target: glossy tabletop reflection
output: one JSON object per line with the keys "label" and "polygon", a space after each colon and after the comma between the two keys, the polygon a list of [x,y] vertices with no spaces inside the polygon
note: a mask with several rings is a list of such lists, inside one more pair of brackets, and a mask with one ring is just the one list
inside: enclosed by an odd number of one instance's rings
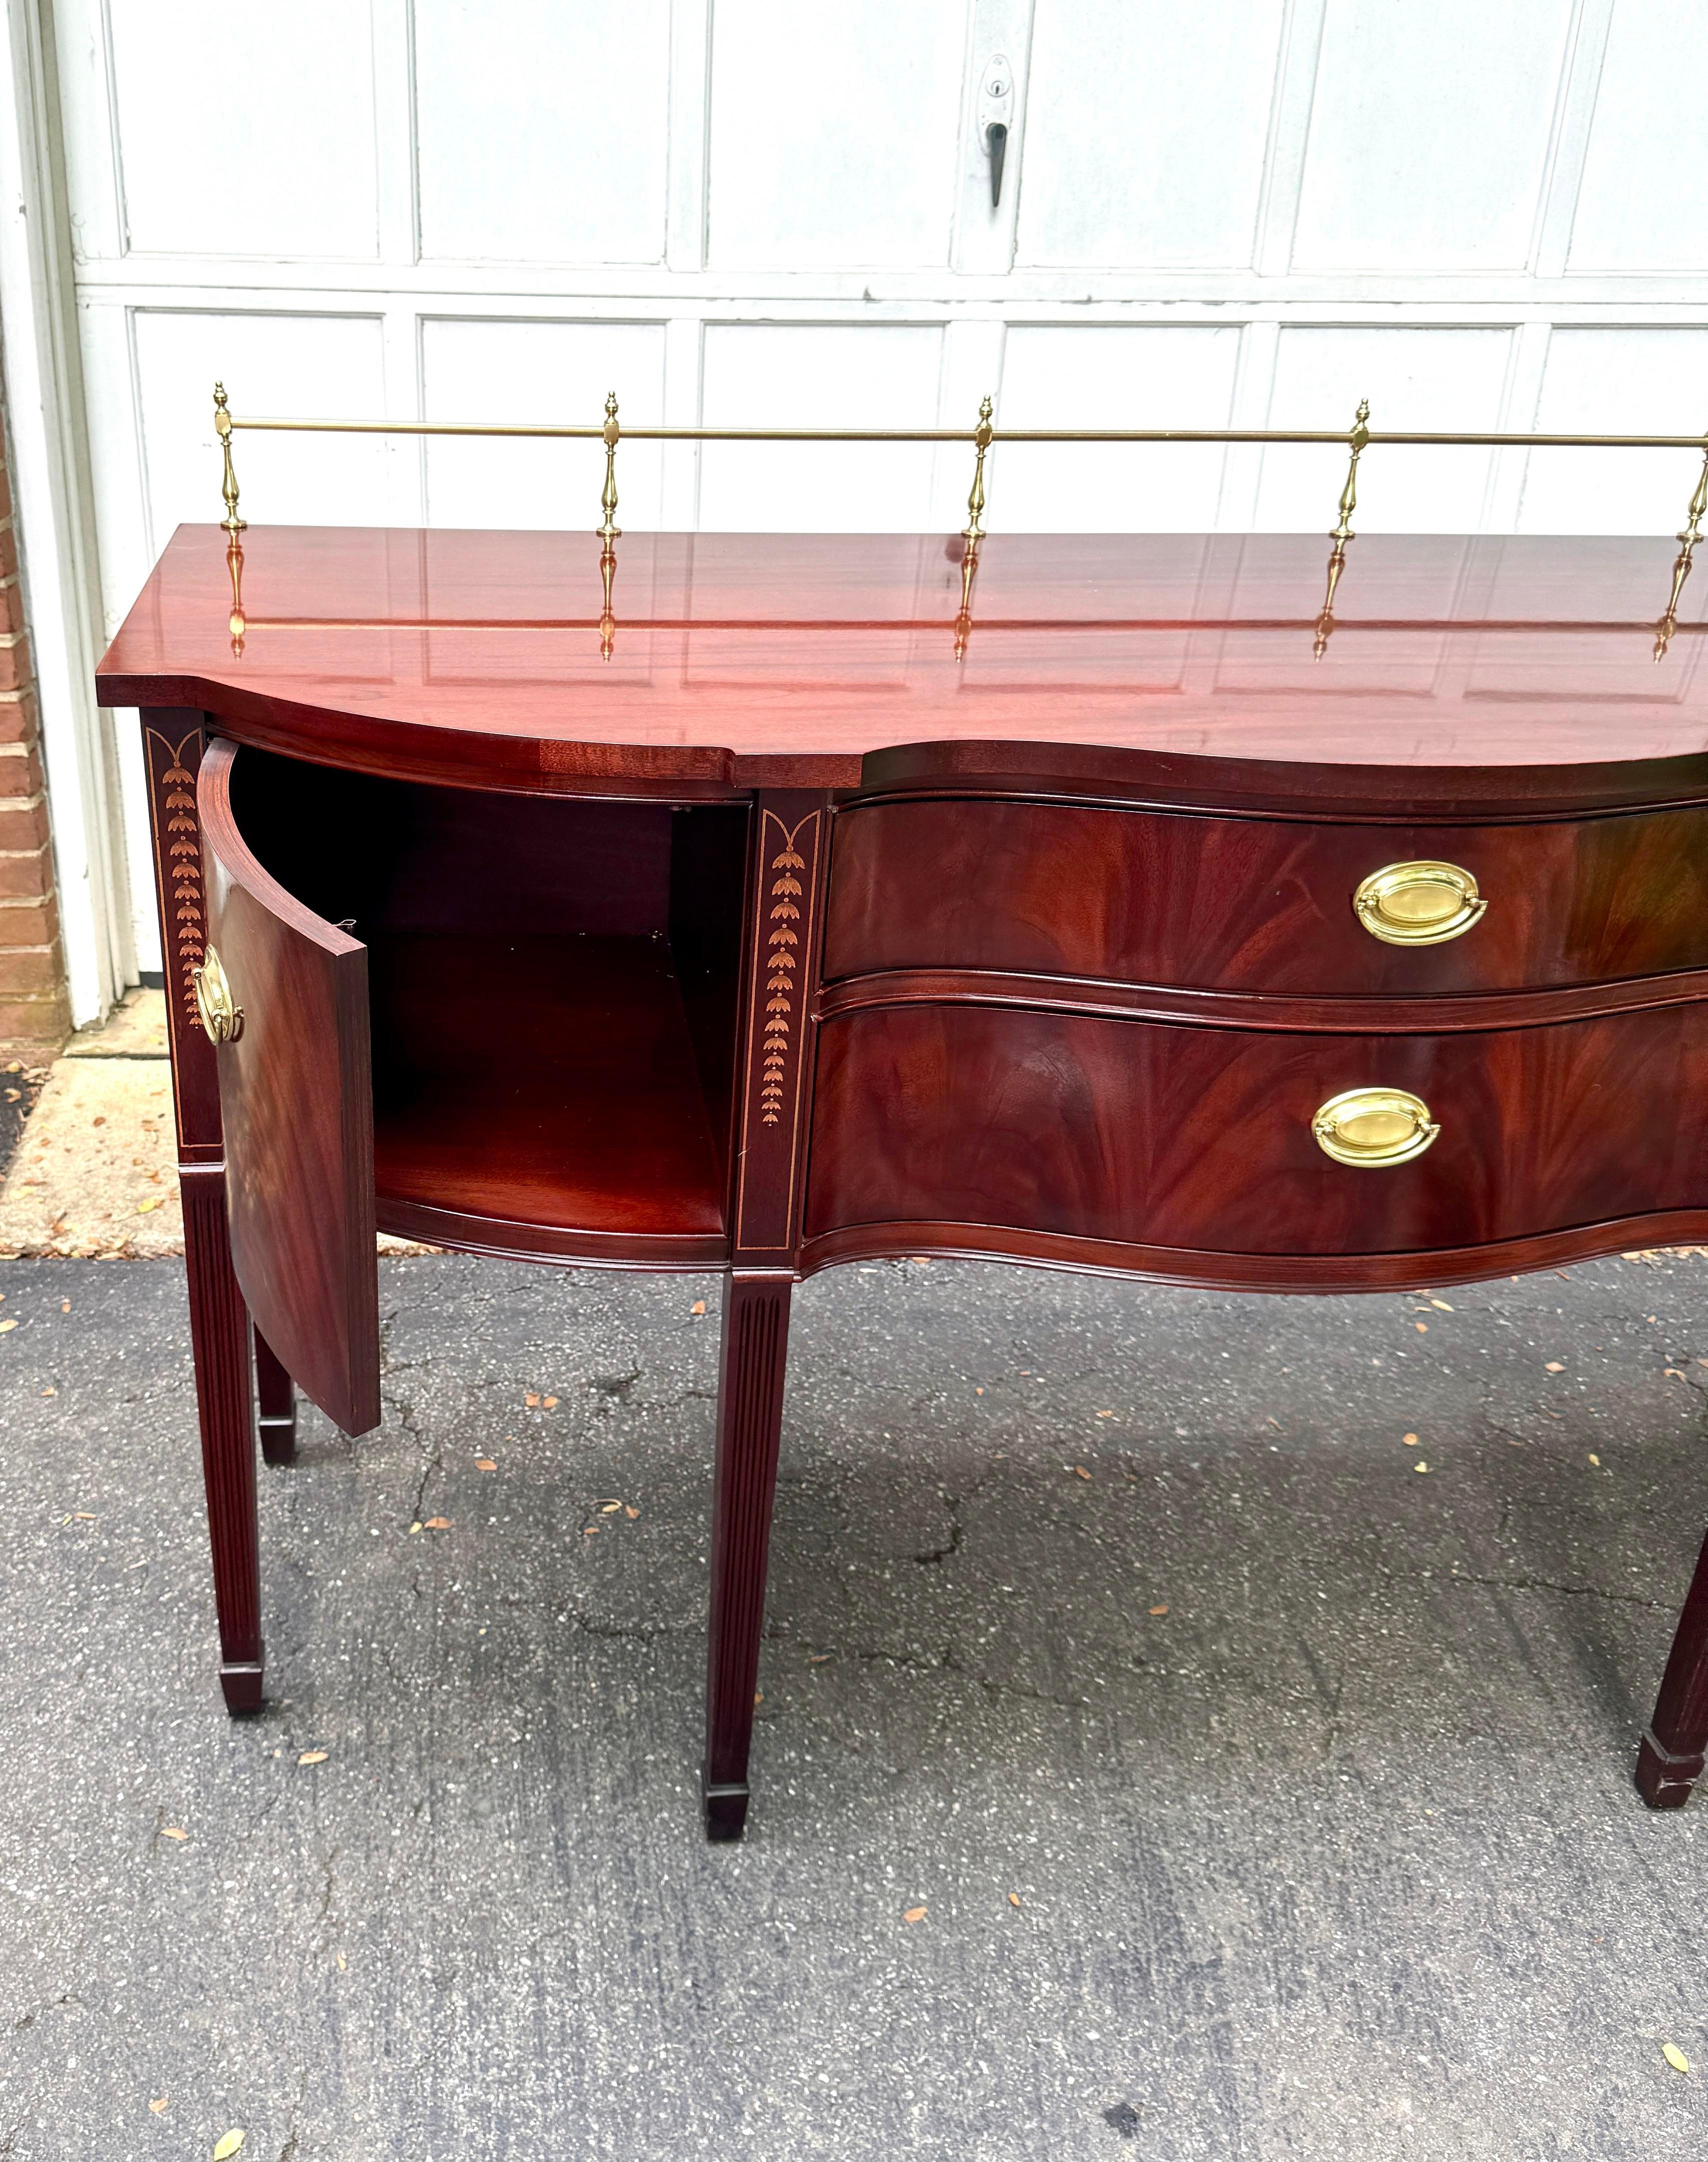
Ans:
{"label": "glossy tabletop reflection", "polygon": [[1687,585],[1671,649],[1657,662],[1653,627],[1668,603],[1674,539],[1363,535],[1352,544],[1325,652],[1313,655],[1329,544],[1322,535],[997,535],[983,542],[962,656],[956,653],[964,546],[959,537],[629,534],[619,540],[612,609],[603,634],[599,542],[590,534],[259,526],[243,535],[241,638],[235,640],[226,532],[211,525],[179,528],[100,667],[103,704],[195,707],[229,721],[234,733],[409,757],[436,730],[453,770],[459,744],[540,771],[574,765],[573,746],[609,746],[635,770],[720,782],[858,786],[869,753],[917,743],[1056,743],[1280,760],[1432,767],[1627,761],[1708,751],[1701,613],[1708,572]]}

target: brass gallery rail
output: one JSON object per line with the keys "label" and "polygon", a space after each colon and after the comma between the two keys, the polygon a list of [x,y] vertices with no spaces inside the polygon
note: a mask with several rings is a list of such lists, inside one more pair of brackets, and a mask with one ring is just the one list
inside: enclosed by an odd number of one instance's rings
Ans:
{"label": "brass gallery rail", "polygon": [[1314,624],[1314,653],[1320,659],[1335,628],[1334,602],[1351,540],[1359,462],[1370,446],[1520,448],[1549,447],[1688,450],[1701,454],[1703,465],[1681,529],[1667,605],[1654,627],[1653,658],[1661,661],[1678,629],[1677,610],[1708,507],[1708,436],[1528,431],[1371,431],[1367,400],[1360,402],[1351,428],[1344,431],[1267,429],[997,429],[992,425],[993,400],[986,396],[974,428],[866,429],[850,427],[619,426],[616,394],[608,394],[603,423],[573,424],[344,420],[233,415],[222,384],[215,384],[215,421],[223,458],[222,490],[233,585],[233,637],[242,636],[240,518],[231,438],[236,431],[601,441],[606,453],[599,536],[605,606],[599,624],[606,658],[614,626],[611,599],[615,572],[616,452],[620,440],[708,442],[965,443],[976,452],[962,562],[962,606],[955,620],[956,657],[962,658],[971,627],[971,600],[982,539],[986,455],[996,444],[1277,444],[1342,446],[1350,457],[1331,541],[1324,603]]}

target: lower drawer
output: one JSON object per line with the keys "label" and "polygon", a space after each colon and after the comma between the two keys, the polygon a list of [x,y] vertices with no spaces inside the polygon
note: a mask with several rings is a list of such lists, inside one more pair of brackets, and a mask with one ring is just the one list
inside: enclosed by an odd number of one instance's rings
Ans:
{"label": "lower drawer", "polygon": [[[1583,1224],[1708,1204],[1708,1004],[1660,1008],[1553,1026],[1447,1037],[1263,1033],[975,1005],[900,1004],[863,1008],[827,1021],[819,1036],[807,1217],[807,1236],[879,1223],[967,1224],[1168,1247],[1246,1254],[1357,1255],[1470,1246]],[[1439,1133],[1405,1162],[1345,1163],[1324,1152],[1313,1126],[1324,1104],[1359,1088],[1406,1090],[1421,1100]],[[1378,1120],[1350,1136],[1402,1136],[1403,1121]]]}

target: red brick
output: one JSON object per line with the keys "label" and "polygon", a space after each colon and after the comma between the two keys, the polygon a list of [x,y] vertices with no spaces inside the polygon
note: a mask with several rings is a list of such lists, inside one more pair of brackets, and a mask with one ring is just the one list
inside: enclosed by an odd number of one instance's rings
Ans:
{"label": "red brick", "polygon": [[39,890],[26,898],[0,901],[0,948],[30,947],[50,943],[58,935],[57,906],[53,895]]}
{"label": "red brick", "polygon": [[44,793],[44,779],[39,756],[33,747],[18,753],[0,750],[0,799],[36,796]]}
{"label": "red brick", "polygon": [[33,802],[18,802],[0,800],[0,851],[29,851],[45,845],[51,838],[45,800],[39,797]]}
{"label": "red brick", "polygon": [[10,950],[0,944],[0,995],[24,992],[53,995],[60,990],[62,971],[60,951],[56,945]]}
{"label": "red brick", "polygon": [[3,458],[0,457],[0,519],[10,519],[13,512],[13,504],[8,478]]}
{"label": "red brick", "polygon": [[70,1033],[68,1005],[62,990],[33,996],[0,996],[0,1044],[12,1055],[44,1047],[56,1048]]}
{"label": "red brick", "polygon": [[44,897],[53,891],[53,867],[50,849],[44,847],[30,852],[0,853],[0,899]]}
{"label": "red brick", "polygon": [[0,742],[35,742],[39,728],[36,695],[32,687],[17,690],[0,692]]}
{"label": "red brick", "polygon": [[0,690],[13,689],[29,684],[33,679],[33,668],[27,633],[20,630],[0,633]]}

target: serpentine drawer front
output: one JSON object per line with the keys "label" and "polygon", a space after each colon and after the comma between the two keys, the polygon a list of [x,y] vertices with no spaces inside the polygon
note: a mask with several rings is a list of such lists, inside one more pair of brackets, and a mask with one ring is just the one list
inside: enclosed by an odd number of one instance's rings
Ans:
{"label": "serpentine drawer front", "polygon": [[[1226,1253],[1321,1256],[1460,1249],[1708,1201],[1708,1003],[1658,1008],[1588,1021],[1444,1036],[1262,1032],[979,1005],[906,1003],[839,1012],[821,1029],[807,1218],[809,1239],[862,1225],[965,1226],[956,1244],[979,1248],[982,1227],[1041,1230],[1065,1238]],[[1408,1154],[1399,1118],[1372,1137],[1397,1144],[1397,1161],[1337,1162],[1315,1130],[1323,1107],[1353,1089],[1411,1094],[1440,1131],[1423,1152]]]}
{"label": "serpentine drawer front", "polygon": [[[1708,586],[1664,541],[1370,536],[1338,548],[1329,612],[1322,540],[1288,535],[901,536],[621,534],[606,533],[180,527],[101,667],[102,702],[141,711],[162,934],[201,1449],[227,1704],[253,1710],[264,1693],[255,1454],[289,1458],[298,1391],[353,1435],[381,1418],[376,1230],[517,1262],[723,1272],[716,1413],[680,1407],[675,1470],[712,1486],[703,1814],[713,1837],[744,1824],[793,1283],[855,1257],[973,1254],[1234,1290],[1413,1291],[1658,1245],[1708,1244]],[[1638,1762],[1645,1798],[1676,1806],[1708,1761],[1708,1558],[1703,1561]],[[306,1464],[293,1504],[310,1512],[321,1472]],[[1657,1548],[1657,1590],[1686,1564]]]}
{"label": "serpentine drawer front", "polygon": [[1277,992],[1409,995],[1572,984],[1708,967],[1708,812],[1693,809],[1502,825],[1322,824],[963,797],[878,802],[844,811],[837,826],[826,942],[826,973],[832,979],[878,969],[948,967]]}

